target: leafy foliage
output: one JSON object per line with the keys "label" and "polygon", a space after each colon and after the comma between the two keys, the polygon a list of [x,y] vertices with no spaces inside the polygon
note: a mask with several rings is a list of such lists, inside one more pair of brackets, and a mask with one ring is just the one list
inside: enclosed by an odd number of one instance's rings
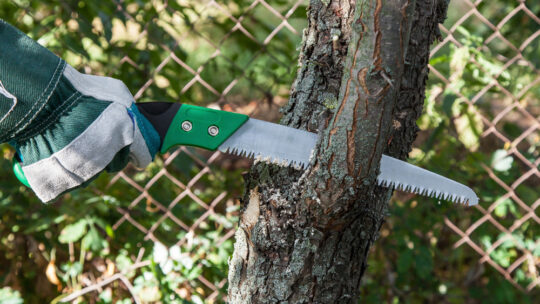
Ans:
{"label": "leafy foliage", "polygon": [[[538,287],[528,295],[517,289],[488,263],[477,263],[481,257],[468,244],[478,244],[481,250],[486,251],[496,267],[508,268],[521,257],[527,257],[527,261],[519,265],[510,275],[524,289],[537,277],[538,250],[540,243],[538,224],[533,220],[526,220],[527,211],[492,178],[487,175],[485,168],[489,168],[503,184],[512,185],[529,169],[512,152],[513,145],[486,131],[497,116],[502,117],[495,126],[507,138],[514,140],[523,134],[534,121],[517,114],[499,115],[507,107],[511,108],[516,98],[524,111],[538,113],[540,86],[531,84],[538,75],[538,57],[531,54],[540,54],[540,45],[538,41],[530,44],[522,54],[534,67],[515,64],[505,66],[504,61],[517,55],[505,42],[497,39],[485,46],[486,39],[494,32],[473,16],[456,29],[456,42],[436,45],[439,49],[431,59],[430,64],[447,82],[432,73],[427,86],[424,113],[417,122],[421,129],[416,146],[410,155],[410,162],[471,186],[479,196],[481,206],[486,209],[494,202],[493,221],[483,214],[472,209],[457,208],[446,202],[434,203],[432,199],[397,193],[389,208],[390,214],[372,253],[363,288],[363,300],[370,303],[387,302],[399,303],[436,302],[461,303],[533,303],[538,296]],[[511,36],[513,45],[519,45],[539,26],[525,15],[508,21],[500,33],[505,37]],[[479,5],[479,11],[492,22],[499,22],[519,3],[499,0]],[[529,206],[538,200],[540,179],[534,177],[524,180],[515,190],[516,196]],[[525,158],[533,162],[539,157],[540,136],[538,130],[523,138],[518,148]],[[449,9],[449,20],[444,24],[448,29],[469,10],[469,6],[459,1],[451,1]],[[464,231],[482,218],[486,220],[469,235],[470,243],[455,244],[461,239],[445,222],[452,222]],[[516,227],[508,234],[493,223],[507,227]],[[540,5],[528,3],[528,7],[538,14]],[[520,28],[524,31],[519,36],[512,29]]]}
{"label": "leafy foliage", "polygon": [[[117,281],[77,299],[77,303],[132,303],[130,291],[146,302],[179,303],[217,302],[226,293],[227,261],[233,250],[233,240],[226,234],[234,229],[238,219],[238,197],[242,190],[241,172],[246,166],[233,159],[218,159],[207,167],[199,161],[210,156],[199,150],[183,149],[174,158],[167,154],[139,173],[130,167],[124,172],[131,180],[103,174],[88,189],[78,190],[49,205],[40,204],[29,190],[20,185],[11,172],[12,148],[2,144],[0,168],[0,282],[7,287],[0,289],[0,303],[42,303],[59,298],[119,272],[132,284],[132,289]],[[202,105],[218,104],[239,111],[252,108],[252,101],[265,112],[275,112],[274,104],[285,101],[294,76],[300,36],[282,28],[267,45],[265,40],[282,21],[260,4],[251,9],[252,0],[215,1],[221,8],[204,1],[92,1],[13,0],[0,2],[2,18],[24,31],[76,67],[88,73],[121,78],[139,100],[173,100]],[[422,130],[418,146],[411,154],[411,162],[473,186],[485,205],[498,202],[493,213],[507,227],[525,215],[523,209],[496,183],[486,178],[483,166],[491,167],[505,183],[510,184],[523,174],[523,165],[508,150],[512,147],[498,145],[482,134],[487,124],[478,113],[493,114],[508,101],[499,87],[493,87],[472,106],[465,101],[472,98],[495,78],[510,94],[521,94],[520,102],[537,105],[540,87],[536,85],[521,93],[538,75],[518,64],[505,67],[498,58],[513,56],[512,51],[497,39],[487,51],[480,47],[490,32],[485,27],[465,24],[459,31],[459,46],[444,47],[429,63],[444,75],[451,75],[448,86],[433,77],[429,81],[424,114],[418,122]],[[481,215],[445,203],[433,204],[434,200],[397,194],[390,207],[390,215],[373,252],[363,286],[363,302],[451,302],[528,303],[534,299],[519,291],[491,267],[478,263],[478,255],[467,246],[452,247],[459,237],[445,225],[445,217],[466,227]],[[498,266],[508,267],[527,249],[537,261],[540,255],[539,227],[530,220],[512,232],[512,238],[488,225],[481,225],[471,237],[486,250],[497,241],[503,243],[488,255]],[[478,9],[490,19],[501,20],[515,5],[514,1],[498,0],[480,3]],[[533,34],[536,29],[523,26],[523,18],[512,18],[501,31],[512,43]],[[143,188],[163,169],[176,180],[162,176],[145,191],[158,202],[178,202],[172,207],[163,209],[143,196],[133,183]],[[534,184],[524,183],[514,191],[530,206],[539,196]],[[513,139],[524,133],[520,121],[501,120],[505,134]],[[533,277],[528,263],[523,263],[512,275],[519,284],[526,286]],[[305,25],[305,6],[301,6],[287,20],[299,32]],[[536,67],[540,66],[539,39],[522,53]],[[526,158],[537,159],[540,141],[528,136]],[[289,0],[266,0],[268,4],[285,15],[292,5]],[[199,202],[210,204],[224,192],[225,196],[209,215]],[[450,24],[460,17],[460,6],[450,6]],[[240,30],[232,31],[239,17],[247,34]],[[527,3],[538,16],[540,5]],[[213,291],[209,284],[217,287],[217,296],[208,301]],[[179,185],[188,185],[192,195],[185,195],[185,188]],[[179,228],[179,221],[194,229]],[[192,81],[197,74],[203,81]],[[166,211],[175,216],[163,217]],[[141,266],[139,261],[151,261]]]}
{"label": "leafy foliage", "polygon": [[[216,290],[215,299],[220,299],[226,292],[227,261],[233,250],[233,241],[229,232],[234,230],[237,220],[238,200],[242,187],[241,172],[247,165],[237,165],[235,160],[219,159],[207,168],[201,161],[210,156],[199,150],[186,149],[174,156],[166,155],[141,172],[128,168],[125,172],[134,183],[145,185],[165,167],[175,181],[164,177],[147,189],[149,195],[158,202],[178,201],[166,211],[151,199],[134,204],[141,193],[125,179],[103,174],[87,188],[70,193],[51,205],[43,205],[34,198],[30,190],[20,185],[11,172],[12,148],[3,144],[0,181],[0,266],[0,283],[19,289],[27,303],[43,303],[63,294],[71,293],[115,273],[122,273],[133,285],[131,292],[123,284],[111,284],[99,294],[91,293],[77,300],[104,303],[131,303],[130,292],[149,303],[160,299],[165,303],[201,303]],[[289,30],[280,31],[270,45],[263,42],[282,21],[268,16],[268,10],[261,5],[251,8],[249,1],[151,1],[53,1],[19,0],[0,2],[2,17],[54,52],[75,67],[91,74],[104,75],[122,79],[139,101],[155,100],[180,101],[200,105],[216,104],[241,111],[247,103],[257,100],[265,100],[269,103],[285,100],[287,89],[293,81],[299,36]],[[305,15],[296,13],[288,19],[298,32],[305,23]],[[284,14],[291,6],[287,1],[268,1],[274,8]],[[237,18],[244,18],[242,25],[245,32],[234,30]],[[143,267],[135,265],[142,259],[155,261]],[[214,200],[218,203],[208,211],[203,205],[211,205]],[[131,219],[122,218],[127,210]],[[297,10],[306,12],[304,5]]]}

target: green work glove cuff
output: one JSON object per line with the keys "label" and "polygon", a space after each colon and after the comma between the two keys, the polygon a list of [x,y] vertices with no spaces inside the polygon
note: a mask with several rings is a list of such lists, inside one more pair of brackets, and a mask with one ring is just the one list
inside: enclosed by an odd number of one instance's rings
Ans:
{"label": "green work glove cuff", "polygon": [[93,76],[80,73],[50,52],[8,24],[0,22],[0,80],[2,84],[0,91],[0,120],[0,138],[3,142],[7,141],[16,147],[22,170],[31,188],[42,201],[49,201],[70,190],[84,185],[104,170],[115,171],[120,170],[130,161],[140,168],[151,162],[159,146],[159,136],[150,124],[136,109],[133,97],[127,88],[121,81],[107,77]]}
{"label": "green work glove cuff", "polygon": [[18,30],[1,20],[0,21],[0,138],[0,142],[7,142],[13,139],[35,121],[44,108],[59,82],[66,64],[65,62]]}

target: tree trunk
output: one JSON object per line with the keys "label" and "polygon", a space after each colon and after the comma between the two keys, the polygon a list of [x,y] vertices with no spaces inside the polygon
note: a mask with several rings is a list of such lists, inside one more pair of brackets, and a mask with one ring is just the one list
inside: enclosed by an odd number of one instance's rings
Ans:
{"label": "tree trunk", "polygon": [[310,167],[306,172],[261,163],[254,165],[246,179],[246,193],[243,200],[243,211],[236,237],[235,251],[229,265],[229,303],[353,303],[357,301],[360,282],[366,268],[367,255],[379,232],[392,191],[375,185],[382,152],[395,157],[406,158],[417,131],[416,120],[421,113],[428,70],[429,46],[438,35],[438,23],[444,21],[448,0],[312,0],[309,9],[309,23],[305,33],[299,62],[300,66],[288,105],[283,108],[282,124],[319,133],[321,138]]}

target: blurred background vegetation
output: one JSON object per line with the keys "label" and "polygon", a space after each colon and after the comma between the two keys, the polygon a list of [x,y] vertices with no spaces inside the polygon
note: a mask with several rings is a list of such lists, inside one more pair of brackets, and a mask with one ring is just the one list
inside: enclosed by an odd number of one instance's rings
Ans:
{"label": "blurred background vegetation", "polygon": [[[540,241],[538,212],[540,185],[540,18],[540,3],[533,1],[498,0],[484,1],[452,0],[440,43],[434,44],[424,114],[418,122],[421,129],[410,162],[472,186],[480,197],[480,208],[459,208],[448,203],[397,192],[389,205],[389,216],[374,247],[362,288],[362,303],[425,303],[532,303],[539,295]],[[249,168],[250,161],[184,147],[166,154],[142,172],[129,168],[116,175],[103,174],[89,188],[73,192],[49,205],[42,205],[11,173],[12,148],[2,144],[0,184],[0,304],[59,302],[63,300],[80,303],[222,303],[226,294],[227,261],[232,252],[243,182],[241,173]],[[139,101],[162,100],[189,103],[236,111],[276,122],[295,76],[302,29],[306,26],[307,0],[230,1],[140,0],[91,1],[9,0],[0,2],[0,16],[82,71],[122,79]],[[63,298],[75,292],[73,299]]]}

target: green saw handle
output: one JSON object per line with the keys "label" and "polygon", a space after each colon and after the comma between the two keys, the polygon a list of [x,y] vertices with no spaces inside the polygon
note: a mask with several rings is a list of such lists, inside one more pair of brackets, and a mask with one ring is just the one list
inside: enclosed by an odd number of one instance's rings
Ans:
{"label": "green saw handle", "polygon": [[177,145],[192,146],[203,148],[209,150],[214,151],[249,119],[247,115],[185,104],[161,102],[137,103],[139,110],[152,124],[162,139],[160,152],[164,153],[172,147]]}

